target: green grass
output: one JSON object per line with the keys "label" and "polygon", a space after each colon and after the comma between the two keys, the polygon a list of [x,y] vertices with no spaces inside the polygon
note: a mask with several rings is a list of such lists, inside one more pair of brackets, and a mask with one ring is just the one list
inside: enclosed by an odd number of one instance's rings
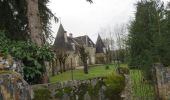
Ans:
{"label": "green grass", "polygon": [[[109,67],[110,68],[106,70],[105,67],[106,65],[93,66],[89,67],[89,72],[88,74],[84,74],[83,69],[81,69],[73,70],[73,79],[76,80],[83,80],[96,77],[105,76],[106,76],[110,73],[114,71],[115,71],[116,67],[114,64],[110,64]],[[50,77],[50,82],[55,82],[62,81],[71,80],[71,71],[67,71],[63,73],[52,77]]]}
{"label": "green grass", "polygon": [[[133,94],[134,97],[153,97],[154,95],[154,89],[152,85],[147,82],[143,80],[143,76],[140,70],[130,70],[130,74],[132,82],[132,86]],[[73,79],[76,80],[83,80],[96,77],[105,76],[109,75],[110,73],[114,71],[115,73],[116,69],[116,65],[114,64],[110,64],[109,67],[110,68],[106,70],[105,67],[106,65],[95,66],[91,66],[89,69],[89,74],[84,74],[83,69],[74,70],[73,73]],[[50,82],[57,82],[62,81],[71,80],[71,71],[66,71],[68,72],[65,72],[61,74],[51,77],[50,78]],[[122,64],[119,66],[123,67],[127,67],[127,64]]]}
{"label": "green grass", "polygon": [[130,73],[131,78],[132,82],[133,96],[136,97],[154,97],[154,88],[152,84],[147,81],[143,80],[143,76],[141,71],[139,70],[131,70]]}

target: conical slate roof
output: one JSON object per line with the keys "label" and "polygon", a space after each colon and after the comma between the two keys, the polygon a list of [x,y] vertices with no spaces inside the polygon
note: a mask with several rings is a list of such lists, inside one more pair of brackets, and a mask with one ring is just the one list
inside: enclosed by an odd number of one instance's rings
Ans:
{"label": "conical slate roof", "polygon": [[[53,45],[55,49],[62,49],[69,50],[73,50],[72,42],[73,43],[74,43],[73,38],[68,37],[65,30],[64,29],[62,24],[60,22],[60,24],[55,40],[54,45]],[[67,43],[66,41],[67,38]]]}
{"label": "conical slate roof", "polygon": [[105,46],[99,34],[97,39],[96,46],[96,53],[104,53],[104,49],[102,49],[106,47]]}
{"label": "conical slate roof", "polygon": [[62,24],[60,24],[57,34],[55,39],[54,46],[56,48],[64,48],[65,42],[64,34],[67,32],[65,31]]}

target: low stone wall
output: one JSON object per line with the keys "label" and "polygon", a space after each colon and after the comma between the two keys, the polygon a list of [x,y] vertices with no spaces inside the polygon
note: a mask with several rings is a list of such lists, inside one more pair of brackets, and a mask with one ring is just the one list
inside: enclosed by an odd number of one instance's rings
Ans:
{"label": "low stone wall", "polygon": [[[87,80],[77,81],[79,80],[69,81],[53,83],[46,84],[32,85],[32,91],[33,89],[32,96],[33,99],[35,95],[35,91],[41,91],[41,89],[46,89],[47,94],[48,92],[50,93],[49,98],[56,100],[108,100],[104,93],[104,92],[106,89],[105,84],[104,86],[103,80],[106,78],[102,77],[97,77],[99,78],[95,78]],[[126,86],[124,90],[120,95],[123,98],[120,100],[131,100],[131,86],[130,79],[129,75],[125,75],[126,80]],[[62,91],[66,91],[65,92],[63,95]],[[83,91],[84,90],[86,91]]]}
{"label": "low stone wall", "polygon": [[[49,90],[50,94],[51,92],[51,97],[56,100],[81,100],[79,99],[86,100],[104,100],[105,96],[104,98],[104,94],[103,92],[105,88],[102,83],[105,78],[103,77],[99,77],[97,78],[86,80],[77,80],[61,82],[53,83],[44,84],[32,85],[33,95],[32,93],[32,98],[34,98],[35,94],[35,92],[33,91],[40,90],[41,92],[41,89],[45,89]],[[89,83],[91,88],[92,86],[93,88],[97,85],[95,84],[99,84],[99,88],[96,88],[98,93],[96,94],[95,92],[94,94],[92,93],[88,93],[90,92]],[[92,97],[91,98],[92,94],[95,96],[98,95],[98,97]],[[64,93],[60,93],[58,92],[63,92],[63,91],[67,92],[63,94]],[[83,91],[84,88],[87,91]],[[95,94],[97,95],[94,95]]]}
{"label": "low stone wall", "polygon": [[121,96],[123,99],[124,100],[133,100],[132,97],[132,86],[131,79],[129,75],[125,75],[125,81],[126,85],[124,90],[121,95]]}
{"label": "low stone wall", "polygon": [[153,69],[154,75],[153,74],[154,79],[155,87],[157,98],[159,98],[159,100],[170,100],[170,67],[164,67],[163,65],[159,64],[155,64],[154,67],[154,71]]}

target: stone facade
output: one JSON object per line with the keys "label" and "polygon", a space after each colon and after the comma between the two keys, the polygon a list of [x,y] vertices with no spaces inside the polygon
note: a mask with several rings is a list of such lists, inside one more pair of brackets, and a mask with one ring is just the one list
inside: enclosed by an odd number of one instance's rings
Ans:
{"label": "stone facade", "polygon": [[168,67],[163,67],[165,66],[158,64],[156,64],[155,63],[153,72],[155,87],[157,98],[159,98],[159,100],[170,100],[170,68]]}
{"label": "stone facade", "polygon": [[96,59],[96,64],[102,64],[106,63],[106,57],[104,53],[96,53],[96,57],[95,55]]}
{"label": "stone facade", "polygon": [[96,49],[93,47],[87,47],[85,48],[86,50],[89,54],[88,64],[92,64],[91,65],[95,64],[96,59],[95,58],[96,53],[95,55]]}
{"label": "stone facade", "polygon": [[[59,29],[57,33],[57,35],[53,46],[53,50],[58,51],[56,50],[61,50],[65,52],[69,55],[66,61],[66,69],[71,69],[71,62],[72,60],[72,65],[73,67],[82,66],[83,64],[79,56],[78,51],[78,47],[80,46],[84,46],[85,50],[89,55],[89,57],[87,63],[90,64],[95,64],[96,62],[96,50],[95,45],[91,39],[86,35],[77,37],[73,37],[71,32],[69,35],[70,36],[68,36],[66,31],[64,29],[62,24],[60,24]],[[59,66],[59,62],[58,61],[57,66]]]}

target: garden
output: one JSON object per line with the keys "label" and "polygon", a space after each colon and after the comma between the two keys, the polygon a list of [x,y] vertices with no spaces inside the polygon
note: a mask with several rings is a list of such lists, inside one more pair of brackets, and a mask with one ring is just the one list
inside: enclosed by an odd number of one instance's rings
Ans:
{"label": "garden", "polygon": [[[154,100],[154,95],[155,95],[153,84],[149,82],[145,81],[144,82],[144,78],[142,74],[142,71],[137,69],[130,69],[130,75],[132,87],[132,95],[134,98],[137,97],[135,98],[142,97],[140,98],[145,97],[148,99],[149,98],[150,100]],[[118,66],[117,68],[117,64],[110,64],[108,65],[96,65],[96,66],[94,65],[89,68],[89,74],[84,74],[82,69],[73,70],[73,79],[76,80],[84,80],[91,79],[97,77],[106,77],[113,73],[113,72],[116,73]],[[65,81],[72,80],[72,73],[71,71],[67,71],[63,73],[55,76],[51,76],[50,78],[50,82],[54,83],[55,82]],[[120,64],[120,67],[127,68],[128,68],[128,65],[126,64]]]}

